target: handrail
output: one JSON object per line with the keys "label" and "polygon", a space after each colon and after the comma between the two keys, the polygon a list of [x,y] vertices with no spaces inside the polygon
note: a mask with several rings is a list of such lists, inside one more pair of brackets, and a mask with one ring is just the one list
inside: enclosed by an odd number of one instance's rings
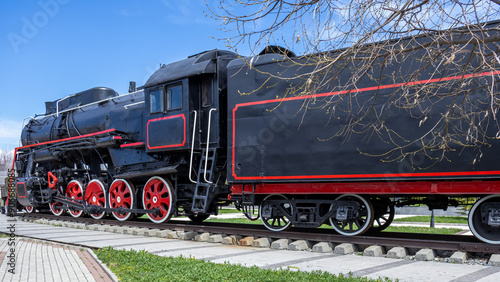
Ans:
{"label": "handrail", "polygon": [[133,103],[122,106],[127,110],[131,107],[141,104],[145,103],[145,101],[141,101],[139,102]]}
{"label": "handrail", "polygon": [[[138,91],[117,96],[113,97],[106,98],[102,100],[96,101],[88,104],[82,105],[77,106],[73,108],[70,108],[59,111],[58,112],[57,105],[56,106],[56,111],[59,113],[54,113],[46,115],[47,114],[43,114],[39,116],[34,118],[35,120],[51,116],[56,116],[57,118],[58,114],[60,114],[71,111],[83,108],[90,106],[108,101],[119,98],[123,98],[123,97],[141,92],[143,92],[143,90],[138,90]],[[61,101],[71,96],[70,94],[70,96],[63,98],[57,101]]]}
{"label": "handrail", "polygon": [[209,112],[209,116],[207,132],[207,138],[206,151],[205,162],[204,175],[204,179],[207,183],[212,184],[214,183],[208,180],[207,179],[207,169],[208,159],[209,147],[210,135],[211,123],[212,113],[213,111],[217,111],[217,108],[211,108]]}
{"label": "handrail", "polygon": [[197,112],[198,111],[194,110],[194,120],[192,137],[191,154],[190,158],[189,175],[189,179],[191,182],[196,184],[197,182],[192,179],[192,174],[193,160],[194,146],[196,129],[197,117]]}
{"label": "handrail", "polygon": [[56,103],[56,117],[60,116],[59,115],[59,103],[64,100],[69,98],[75,96],[75,94],[70,94],[72,95],[69,95],[61,99],[59,99]]}
{"label": "handrail", "polygon": [[[30,119],[31,122],[32,119],[36,119],[34,117],[30,116],[29,116],[25,118],[24,117],[22,125],[21,132],[24,130],[25,124],[26,119]],[[21,147],[22,143],[22,133],[18,141],[18,143]]]}

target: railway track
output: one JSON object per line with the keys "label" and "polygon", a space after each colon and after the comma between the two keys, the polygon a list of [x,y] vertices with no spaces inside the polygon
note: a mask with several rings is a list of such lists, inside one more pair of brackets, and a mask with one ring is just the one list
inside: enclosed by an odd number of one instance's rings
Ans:
{"label": "railway track", "polygon": [[305,240],[312,242],[330,242],[334,244],[349,243],[357,245],[359,250],[363,250],[366,246],[377,245],[389,249],[393,247],[404,247],[410,249],[432,249],[438,252],[443,251],[460,251],[469,253],[478,256],[497,253],[500,254],[500,245],[494,245],[480,242],[472,236],[405,233],[386,232],[367,234],[363,236],[353,236],[351,237],[333,234],[331,229],[308,229],[292,228],[288,231],[278,232],[273,232],[260,225],[250,224],[245,224],[206,222],[199,224],[191,222],[171,220],[167,223],[160,224],[156,224],[146,220],[137,219],[126,221],[117,221],[113,219],[96,219],[84,217],[75,218],[68,216],[56,216],[49,214],[33,213],[20,216],[24,220],[35,220],[39,219],[56,220],[76,223],[106,225],[115,226],[124,226],[155,229],[218,234],[238,235],[244,237],[248,236],[259,237],[265,237],[273,239]]}

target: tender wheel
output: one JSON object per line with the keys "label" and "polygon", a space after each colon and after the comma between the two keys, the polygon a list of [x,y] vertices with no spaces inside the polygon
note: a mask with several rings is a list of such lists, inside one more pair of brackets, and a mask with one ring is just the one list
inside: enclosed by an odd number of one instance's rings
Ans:
{"label": "tender wheel", "polygon": [[338,221],[334,215],[330,220],[330,222],[334,230],[343,235],[348,236],[353,236],[357,235],[362,234],[368,230],[372,226],[373,222],[373,208],[370,202],[364,198],[358,195],[352,194],[345,194],[347,195],[342,195],[336,198],[336,200],[351,201],[357,201],[360,205],[359,212],[354,219],[348,219],[345,221]]}
{"label": "tender wheel", "polygon": [[[83,200],[83,185],[81,181],[77,180],[72,180],[68,185],[66,189],[66,196],[76,201]],[[83,214],[83,210],[76,210],[70,207],[69,207],[68,211],[72,217],[79,217]]]}
{"label": "tender wheel", "polygon": [[500,226],[497,225],[500,224],[500,196],[496,195],[490,195],[481,199],[474,204],[469,213],[468,221],[469,227],[474,236],[484,242],[492,244],[500,244]]}
{"label": "tender wheel", "polygon": [[394,205],[390,204],[390,200],[386,199],[382,199],[373,201],[372,202],[374,210],[374,221],[372,226],[369,230],[378,232],[383,230],[387,228],[392,222],[394,218],[395,214],[395,210]]}
{"label": "tender wheel", "polygon": [[64,212],[64,209],[62,208],[63,204],[59,202],[55,201],[57,202],[50,203],[49,206],[49,207],[51,211],[54,215],[59,216]]}
{"label": "tender wheel", "polygon": [[149,179],[146,184],[144,188],[142,200],[144,209],[152,210],[151,209],[159,208],[161,212],[161,215],[157,215],[152,213],[146,213],[149,219],[153,222],[157,223],[161,223],[166,221],[170,219],[172,215],[172,201],[173,203],[172,185],[169,181],[164,179],[156,176]]}
{"label": "tender wheel", "polygon": [[207,214],[198,214],[194,215],[189,215],[188,218],[195,223],[200,223],[207,219],[211,215]]}
{"label": "tender wheel", "polygon": [[[119,207],[128,209],[132,209],[134,204],[134,199],[135,191],[134,187],[131,183],[126,180],[120,179],[116,179],[111,185],[110,189],[108,194],[109,204],[111,208],[119,208]],[[127,212],[129,213],[124,213],[112,212],[112,214],[117,220],[122,221],[128,220],[133,213]]]}
{"label": "tender wheel", "polygon": [[[275,194],[273,195],[268,195],[261,203],[259,209],[259,215],[261,220],[265,227],[272,231],[283,231],[288,229],[291,227],[291,223],[286,216],[266,216],[267,213],[268,215],[271,208],[271,206],[265,202],[268,200],[272,200],[287,199],[287,197],[283,195],[279,194]],[[291,216],[293,212],[291,204],[285,203],[281,205]]]}
{"label": "tender wheel", "polygon": [[[105,187],[103,182],[99,180],[95,179],[91,181],[90,181],[87,186],[85,190],[85,200],[87,204],[97,205],[102,207],[106,207],[106,202]],[[103,213],[94,214],[90,214],[91,217],[95,219],[100,219],[104,217],[105,213],[106,212],[101,212]]]}
{"label": "tender wheel", "polygon": [[25,206],[25,209],[27,213],[33,213],[35,209],[31,206]]}

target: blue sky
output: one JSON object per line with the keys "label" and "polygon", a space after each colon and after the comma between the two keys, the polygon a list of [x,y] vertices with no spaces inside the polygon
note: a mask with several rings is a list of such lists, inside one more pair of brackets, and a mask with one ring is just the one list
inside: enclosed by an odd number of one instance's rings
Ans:
{"label": "blue sky", "polygon": [[0,1],[0,93],[1,97],[0,110],[0,149],[9,150],[17,146],[23,118],[45,112],[44,101],[50,101],[97,86],[111,87],[121,94],[127,93],[129,81],[136,81],[138,86],[143,85],[150,74],[156,70],[160,64],[166,64],[209,49],[226,49],[223,42],[212,38],[223,38],[228,35],[220,31],[220,22],[204,15],[205,5],[204,0],[172,0],[156,1],[122,0],[118,1],[78,0],[46,0],[30,1]]}

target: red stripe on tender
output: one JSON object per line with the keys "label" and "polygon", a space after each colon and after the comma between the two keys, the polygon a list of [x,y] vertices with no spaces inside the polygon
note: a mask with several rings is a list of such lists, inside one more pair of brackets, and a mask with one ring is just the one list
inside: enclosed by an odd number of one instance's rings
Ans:
{"label": "red stripe on tender", "polygon": [[324,175],[316,175],[294,176],[266,176],[238,177],[238,180],[268,180],[291,179],[339,179],[346,178],[350,179],[355,178],[374,178],[397,177],[427,177],[458,176],[470,176],[493,175],[500,175],[500,171],[467,171],[463,172],[441,172],[419,173],[398,173],[376,174],[346,174]]}
{"label": "red stripe on tender", "polygon": [[500,74],[500,70],[494,71],[479,73],[431,79],[395,84],[383,85],[333,92],[294,97],[279,99],[274,99],[258,101],[236,104],[233,110],[232,117],[233,117],[232,170],[232,174],[235,180],[268,180],[291,179],[314,179],[337,178],[368,178],[391,177],[414,177],[437,176],[452,176],[487,175],[500,174],[500,171],[482,171],[460,172],[447,172],[425,173],[415,173],[361,174],[328,175],[284,176],[262,176],[241,177],[236,175],[235,168],[235,142],[236,120],[235,116],[236,112],[239,107],[272,103],[277,103],[312,98],[332,96],[349,93],[355,93],[385,89],[396,88],[404,86],[409,86],[443,82],[447,81],[464,79],[494,75]]}
{"label": "red stripe on tender", "polygon": [[[437,181],[397,182],[393,181],[379,182],[347,182],[325,183],[271,183],[257,184],[254,189],[252,184],[246,185],[245,189],[246,193],[261,194],[288,194],[292,195],[321,194],[344,194],[387,195],[423,195],[427,194],[446,195],[474,195],[495,194],[500,193],[500,181]],[[241,195],[243,185],[233,185],[231,189],[232,195]]]}
{"label": "red stripe on tender", "polygon": [[235,172],[235,150],[236,146],[235,145],[235,132],[236,128],[235,123],[236,120],[235,115],[237,108],[238,110],[239,104],[237,104],[233,110],[232,115],[232,120],[233,118],[232,124],[233,128],[232,145],[232,174],[235,179],[238,179],[238,177]]}

